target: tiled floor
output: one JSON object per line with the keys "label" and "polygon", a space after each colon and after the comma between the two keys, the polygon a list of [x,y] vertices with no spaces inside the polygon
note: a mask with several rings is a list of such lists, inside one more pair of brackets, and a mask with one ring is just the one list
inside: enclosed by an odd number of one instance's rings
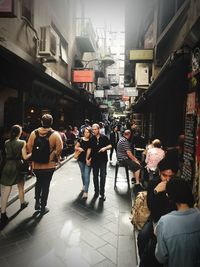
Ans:
{"label": "tiled floor", "polygon": [[10,222],[0,234],[0,267],[12,267],[16,266],[25,267],[80,267],[86,267],[90,266],[101,267],[136,267],[135,243],[134,241],[133,228],[129,220],[131,205],[130,192],[127,192],[127,184],[124,175],[124,170],[119,170],[119,178],[117,185],[117,192],[113,188],[115,167],[108,164],[108,171],[106,185],[106,201],[102,202],[97,199],[96,202],[92,202],[93,190],[92,173],[91,178],[89,196],[86,202],[81,199],[79,195],[81,187],[80,171],[76,160],[72,159],[55,172],[52,182],[48,205],[51,211],[42,218],[34,215],[34,191],[33,189],[26,193],[26,197],[30,204],[25,210],[18,212],[19,202],[17,201],[8,207],[7,213],[12,218]]}

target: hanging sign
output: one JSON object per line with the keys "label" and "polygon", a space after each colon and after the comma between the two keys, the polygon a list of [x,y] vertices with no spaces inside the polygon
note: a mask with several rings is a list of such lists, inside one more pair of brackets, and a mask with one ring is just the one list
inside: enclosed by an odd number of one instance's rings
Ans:
{"label": "hanging sign", "polygon": [[95,90],[94,93],[94,97],[97,98],[104,98],[104,90]]}
{"label": "hanging sign", "polygon": [[124,96],[134,97],[138,96],[138,89],[137,91],[136,87],[125,87],[124,90]]}
{"label": "hanging sign", "polygon": [[94,82],[94,71],[92,70],[73,70],[73,82],[76,83],[90,83]]}
{"label": "hanging sign", "polygon": [[138,62],[141,61],[152,61],[153,59],[153,49],[146,49],[140,50],[136,49],[138,50],[130,50],[130,60],[133,60]]}

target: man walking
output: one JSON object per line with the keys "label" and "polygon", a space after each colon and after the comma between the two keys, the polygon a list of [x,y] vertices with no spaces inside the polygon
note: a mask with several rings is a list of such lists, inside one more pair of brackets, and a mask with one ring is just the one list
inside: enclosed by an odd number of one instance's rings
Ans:
{"label": "man walking", "polygon": [[[112,147],[109,140],[107,136],[100,134],[100,128],[98,124],[93,124],[92,126],[93,136],[91,137],[89,147],[87,151],[86,162],[86,164],[90,165],[91,163],[93,170],[93,179],[95,194],[94,193],[94,198],[98,198],[100,192],[100,200],[101,200],[105,201],[106,197],[105,196],[105,186],[106,178],[107,170],[106,172],[107,166],[108,157],[107,154],[107,150],[111,149]],[[99,171],[100,173],[100,188],[99,185]]]}
{"label": "man walking", "polygon": [[113,126],[112,132],[110,134],[110,140],[112,147],[110,153],[110,163],[112,163],[112,158],[113,153],[114,149],[116,153],[117,149],[117,144],[119,140],[119,136],[118,127],[116,124],[115,126]]}
{"label": "man walking", "polygon": [[54,131],[51,127],[53,123],[53,117],[49,114],[44,114],[41,119],[41,123],[42,127],[40,127],[32,132],[30,136],[27,144],[29,152],[32,152],[32,160],[33,170],[36,176],[35,193],[35,210],[40,210],[42,216],[50,210],[46,207],[49,192],[49,188],[52,177],[55,170],[56,163],[60,158],[61,153],[62,149],[62,141],[60,135],[57,131]]}

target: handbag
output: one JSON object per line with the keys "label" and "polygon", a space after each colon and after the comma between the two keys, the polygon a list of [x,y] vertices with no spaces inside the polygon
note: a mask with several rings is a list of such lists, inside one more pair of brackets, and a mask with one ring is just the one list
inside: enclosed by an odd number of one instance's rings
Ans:
{"label": "handbag", "polygon": [[31,168],[29,161],[25,160],[22,159],[20,162],[20,168],[19,166],[20,170],[20,173],[25,174],[30,172]]}
{"label": "handbag", "polygon": [[[13,158],[12,159],[12,160],[16,160],[18,161],[19,159],[19,169],[20,173],[24,175],[24,174],[28,174],[31,170],[31,166],[29,161],[23,159]],[[10,145],[12,152],[13,156],[14,155],[14,151],[12,145]]]}
{"label": "handbag", "polygon": [[136,230],[141,230],[148,219],[150,215],[150,210],[148,209],[147,202],[147,191],[142,191],[137,194],[131,213],[132,213],[131,219],[131,223],[138,229]]}
{"label": "handbag", "polygon": [[5,149],[4,149],[0,151],[0,176],[1,178],[1,174],[6,162],[6,160]]}

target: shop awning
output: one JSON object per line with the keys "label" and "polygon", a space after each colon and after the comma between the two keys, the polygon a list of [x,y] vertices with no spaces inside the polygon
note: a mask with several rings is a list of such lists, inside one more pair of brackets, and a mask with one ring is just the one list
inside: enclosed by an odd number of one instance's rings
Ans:
{"label": "shop awning", "polygon": [[157,77],[151,84],[147,90],[138,100],[133,106],[133,112],[138,113],[142,113],[152,111],[158,100],[159,102],[160,98],[165,98],[165,94],[168,95],[170,91],[171,93],[172,91],[172,98],[173,96],[173,91],[175,88],[177,83],[178,83],[182,80],[187,80],[187,76],[189,64],[189,54],[187,53],[182,53],[178,54],[178,53],[173,55],[173,57],[170,57],[163,66]]}
{"label": "shop awning", "polygon": [[[33,58],[26,53],[21,49],[15,45],[8,41],[6,42],[7,46],[0,44],[0,56],[2,61],[3,59],[4,64],[1,64],[0,69],[3,68],[5,69],[3,70],[9,74],[9,76],[14,75],[14,79],[9,79],[4,75],[1,76],[1,82],[11,80],[11,81],[16,80],[16,81],[21,79],[24,83],[25,78],[23,77],[27,77],[30,83],[28,88],[43,88],[48,91],[54,92],[57,95],[59,95],[74,101],[75,102],[80,102],[84,105],[88,105],[96,108],[97,106],[94,100],[89,98],[86,93],[84,95],[82,92],[83,90],[79,91],[74,89],[70,84],[70,83],[64,80],[54,73],[54,77],[48,74],[49,72],[46,67],[39,63]],[[7,69],[4,67],[7,66]],[[12,52],[15,51],[15,53]]]}

